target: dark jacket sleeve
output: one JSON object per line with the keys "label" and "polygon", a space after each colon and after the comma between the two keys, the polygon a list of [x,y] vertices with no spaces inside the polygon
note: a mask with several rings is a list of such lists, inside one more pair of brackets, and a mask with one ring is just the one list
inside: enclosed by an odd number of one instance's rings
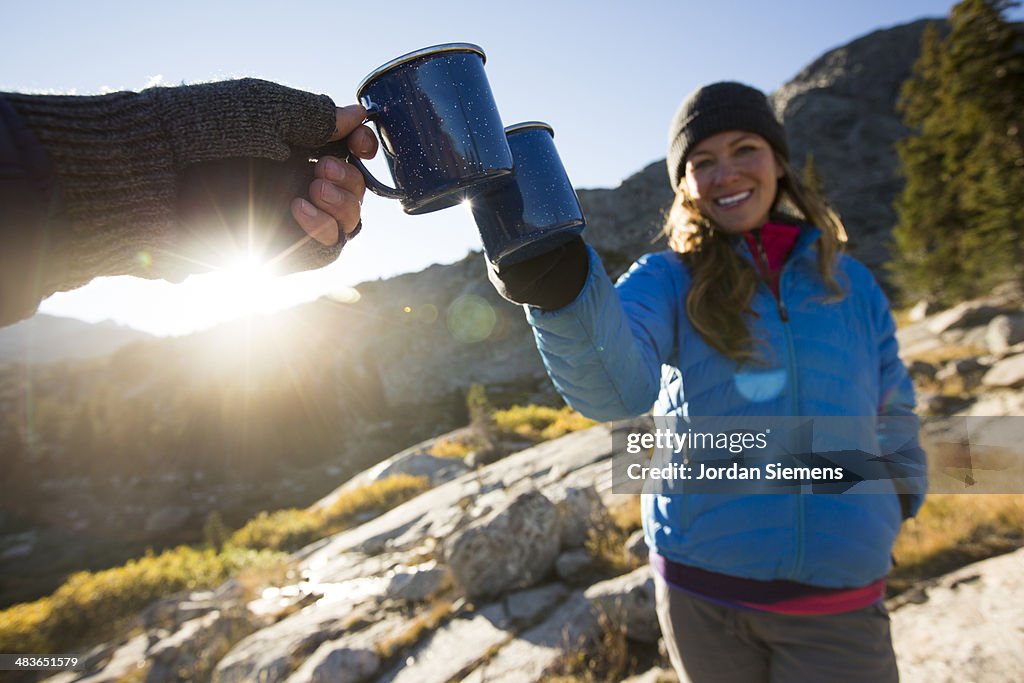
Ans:
{"label": "dark jacket sleeve", "polygon": [[33,314],[46,291],[45,283],[48,279],[47,268],[60,268],[60,264],[47,260],[49,243],[48,218],[58,205],[53,166],[46,152],[15,110],[4,98],[0,96],[0,325],[10,324]]}
{"label": "dark jacket sleeve", "polygon": [[[336,109],[330,98],[255,79],[240,80],[85,96],[3,93],[4,183],[2,202],[3,324],[31,315],[44,296],[81,286],[98,276],[127,275],[176,281],[254,255],[283,272],[322,267],[335,260],[345,240],[329,247],[310,239],[290,217],[289,200],[306,194],[314,173],[310,158],[332,136]],[[248,254],[251,244],[260,253]]]}

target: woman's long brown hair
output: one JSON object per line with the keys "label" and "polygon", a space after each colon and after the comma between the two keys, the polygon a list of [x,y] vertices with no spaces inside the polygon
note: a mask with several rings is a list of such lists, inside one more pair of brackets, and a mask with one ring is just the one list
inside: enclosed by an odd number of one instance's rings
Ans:
{"label": "woman's long brown hair", "polygon": [[[670,248],[680,253],[690,272],[692,281],[686,300],[686,313],[692,325],[710,346],[739,363],[758,361],[754,338],[744,317],[753,313],[751,305],[760,277],[749,262],[739,256],[730,237],[699,211],[694,200],[688,195],[685,177],[680,183],[665,226]],[[836,260],[847,238],[845,229],[838,215],[818,193],[801,182],[784,158],[775,155],[783,170],[772,214],[773,218],[782,222],[806,221],[821,229],[821,236],[816,243],[818,272],[830,293],[829,301],[841,299],[845,294],[833,275]]]}

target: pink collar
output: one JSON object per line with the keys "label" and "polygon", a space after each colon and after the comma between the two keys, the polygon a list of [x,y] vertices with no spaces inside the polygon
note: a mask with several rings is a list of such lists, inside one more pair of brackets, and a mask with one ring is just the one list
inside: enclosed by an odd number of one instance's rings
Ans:
{"label": "pink collar", "polygon": [[[772,273],[780,271],[800,234],[800,228],[792,225],[775,223],[767,223],[760,230],[760,241],[767,259],[769,268]],[[759,258],[757,244],[752,230],[744,235],[756,262]]]}

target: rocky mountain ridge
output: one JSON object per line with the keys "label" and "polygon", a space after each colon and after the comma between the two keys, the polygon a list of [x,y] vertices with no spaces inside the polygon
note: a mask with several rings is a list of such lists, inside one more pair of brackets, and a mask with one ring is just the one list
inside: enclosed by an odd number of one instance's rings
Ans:
{"label": "rocky mountain ridge", "polygon": [[883,266],[888,257],[887,241],[897,218],[892,205],[903,185],[899,172],[899,160],[893,144],[909,133],[896,109],[902,83],[911,75],[925,26],[946,24],[933,20],[920,21],[873,32],[821,56],[771,95],[772,106],[785,123],[793,165],[802,167],[808,154],[812,155],[830,201],[842,217],[850,237],[850,253],[866,264],[880,279],[884,280]]}
{"label": "rocky mountain ridge", "polygon": [[39,314],[31,318],[0,329],[0,365],[7,363],[38,364],[67,359],[96,358],[109,355],[118,349],[133,342],[153,339],[152,335],[108,321],[92,324],[73,319],[43,314]]}
{"label": "rocky mountain ridge", "polygon": [[[659,630],[653,607],[653,587],[642,538],[635,534],[610,553],[620,555],[618,574],[610,576],[587,537],[636,497],[611,488],[615,430],[636,430],[644,421],[601,425],[517,452],[495,463],[476,468],[451,459],[427,455],[433,439],[411,447],[357,477],[361,483],[397,473],[429,475],[435,487],[380,516],[296,552],[290,579],[251,595],[235,580],[212,591],[184,593],[154,604],[136,619],[132,633],[88,652],[86,672],[52,677],[56,683],[119,681],[130,673],[150,683],[184,680],[180,672],[191,672],[189,680],[379,683],[399,681],[533,683],[572,673],[572,661],[612,644],[653,667],[630,681],[675,681],[658,649]],[[1005,599],[1024,590],[1023,549],[920,584],[889,601],[902,680],[935,683],[965,680],[1016,681],[1024,671],[1019,626],[1024,620],[1019,601]],[[1024,410],[1024,293],[1008,287],[987,298],[919,317],[900,329],[899,339],[934,427],[940,430],[965,417],[1019,416]],[[1014,477],[1024,487],[1024,463],[1018,451],[1015,460],[996,474],[1004,482]],[[934,480],[947,473],[941,459],[931,454]]]}

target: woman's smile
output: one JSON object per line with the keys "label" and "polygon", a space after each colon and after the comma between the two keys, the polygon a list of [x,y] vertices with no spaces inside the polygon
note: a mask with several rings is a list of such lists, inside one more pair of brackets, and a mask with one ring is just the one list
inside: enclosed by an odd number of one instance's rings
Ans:
{"label": "woman's smile", "polygon": [[783,172],[768,142],[759,135],[743,131],[726,131],[706,138],[688,155],[685,167],[687,191],[703,214],[725,232],[733,234],[741,233],[765,225],[775,201],[779,179]]}
{"label": "woman's smile", "polygon": [[740,205],[752,195],[752,190],[745,191],[718,198],[714,200],[716,204],[724,209],[731,209]]}

